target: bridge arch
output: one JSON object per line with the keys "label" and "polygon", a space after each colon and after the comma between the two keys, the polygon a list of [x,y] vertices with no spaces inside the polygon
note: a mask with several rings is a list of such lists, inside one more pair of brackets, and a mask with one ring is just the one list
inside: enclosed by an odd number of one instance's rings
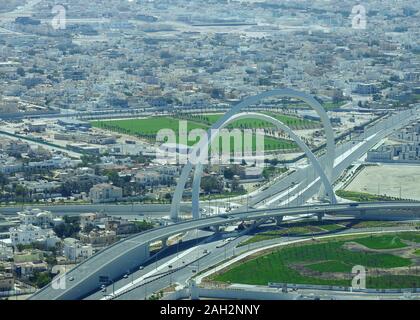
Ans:
{"label": "bridge arch", "polygon": [[[324,188],[320,190],[324,197],[327,191],[331,201],[335,201],[334,193],[327,189],[327,185],[331,186],[332,171],[335,157],[335,146],[334,135],[331,123],[324,109],[317,100],[308,94],[291,89],[286,88],[284,89],[275,89],[264,92],[254,96],[249,97],[233,107],[214,123],[208,131],[208,140],[202,140],[193,148],[193,153],[203,149],[207,144],[211,142],[217,134],[212,136],[213,130],[217,133],[225,124],[229,120],[237,114],[241,112],[241,110],[266,98],[277,96],[295,98],[305,102],[315,110],[319,116],[324,127],[326,138],[326,160],[325,171],[321,170],[327,179],[323,183]],[[176,220],[178,217],[179,208],[186,182],[193,165],[189,160],[181,172],[179,181],[173,196],[170,213],[171,219]],[[194,174],[192,200],[193,216],[195,218],[199,217],[199,190],[203,168],[200,160],[195,169]],[[319,162],[315,157],[315,162],[311,163],[316,163],[320,166]],[[291,130],[290,131],[293,135],[297,137]]]}

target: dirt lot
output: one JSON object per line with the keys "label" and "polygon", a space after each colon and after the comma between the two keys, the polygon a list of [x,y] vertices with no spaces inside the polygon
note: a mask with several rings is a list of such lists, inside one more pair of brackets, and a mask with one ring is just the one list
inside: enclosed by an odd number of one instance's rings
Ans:
{"label": "dirt lot", "polygon": [[400,187],[402,197],[411,199],[420,200],[420,166],[418,165],[396,164],[398,165],[385,165],[365,167],[357,176],[345,189],[350,191],[365,192],[374,194],[398,197],[400,196]]}

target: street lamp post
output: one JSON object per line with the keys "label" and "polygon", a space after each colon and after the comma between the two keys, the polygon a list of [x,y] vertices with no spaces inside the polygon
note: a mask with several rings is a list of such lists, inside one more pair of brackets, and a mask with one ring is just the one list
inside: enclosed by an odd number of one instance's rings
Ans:
{"label": "street lamp post", "polygon": [[169,268],[170,278],[170,287],[172,284],[172,265],[169,265],[168,268]]}

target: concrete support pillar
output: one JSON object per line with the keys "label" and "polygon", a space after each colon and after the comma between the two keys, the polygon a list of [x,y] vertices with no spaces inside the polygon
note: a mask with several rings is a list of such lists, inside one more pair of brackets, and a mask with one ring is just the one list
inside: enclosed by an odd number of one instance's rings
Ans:
{"label": "concrete support pillar", "polygon": [[277,226],[281,225],[283,221],[284,216],[283,218],[283,216],[279,216],[274,218],[276,221]]}
{"label": "concrete support pillar", "polygon": [[190,287],[189,285],[190,293],[191,300],[199,300],[199,291],[197,286],[195,280],[192,279],[190,282]]}
{"label": "concrete support pillar", "polygon": [[317,216],[318,221],[322,221],[322,219],[324,215],[324,213],[318,213]]}
{"label": "concrete support pillar", "polygon": [[142,251],[141,260],[141,262],[146,261],[150,256],[150,243],[146,243],[146,244],[142,246],[140,250]]}
{"label": "concrete support pillar", "polygon": [[162,241],[162,249],[163,249],[167,248],[168,244],[167,245],[168,237],[167,237],[165,238],[164,238],[160,241]]}

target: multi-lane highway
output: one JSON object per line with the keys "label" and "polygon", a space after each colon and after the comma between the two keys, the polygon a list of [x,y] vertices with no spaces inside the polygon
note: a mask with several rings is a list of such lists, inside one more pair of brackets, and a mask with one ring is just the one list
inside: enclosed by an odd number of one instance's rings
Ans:
{"label": "multi-lane highway", "polygon": [[[66,288],[53,290],[50,285],[40,291],[31,298],[36,299],[72,299],[84,297],[91,291],[96,291],[99,285],[98,277],[105,275],[112,279],[120,277],[125,271],[133,268],[133,258],[140,264],[146,261],[149,255],[149,246],[152,242],[192,230],[215,226],[247,220],[256,220],[273,216],[279,217],[309,214],[339,214],[358,215],[362,213],[376,212],[383,215],[387,211],[408,210],[412,213],[420,208],[420,204],[414,203],[408,204],[403,202],[381,203],[370,203],[355,205],[345,204],[296,207],[292,205],[301,205],[319,190],[320,182],[309,165],[298,170],[250,199],[251,208],[242,208],[229,215],[214,216],[201,219],[182,222],[156,229],[128,238],[109,247],[85,261],[66,274]],[[334,163],[334,180],[338,179],[342,172],[354,161],[360,158],[371,148],[396,129],[406,124],[416,117],[415,111],[408,110],[392,116],[374,125],[357,138],[337,147],[337,156]],[[321,161],[325,161],[325,157],[321,157]]]}
{"label": "multi-lane highway", "polygon": [[[279,217],[310,214],[343,214],[356,216],[374,213],[381,215],[393,215],[408,212],[407,218],[412,218],[418,211],[420,203],[393,202],[379,203],[343,204],[294,207],[301,205],[317,193],[320,187],[320,181],[315,175],[311,166],[306,166],[269,187],[249,200],[251,207],[241,208],[229,215],[222,215],[181,222],[164,227],[148,231],[119,242],[105,249],[82,263],[65,275],[65,289],[52,289],[51,285],[44,288],[32,297],[32,299],[75,299],[84,297],[91,292],[97,291],[100,284],[98,280],[100,276],[106,276],[112,280],[122,276],[127,270],[131,270],[148,260],[149,255],[149,244],[158,240],[166,239],[170,236],[188,231],[238,222],[245,220],[257,220],[270,217]],[[405,125],[416,117],[415,110],[408,110],[392,116],[374,125],[356,138],[337,147],[333,175],[334,180],[338,179],[342,172],[353,162],[361,157],[371,148],[396,129]],[[325,161],[325,155],[320,161]]]}
{"label": "multi-lane highway", "polygon": [[311,214],[321,214],[357,216],[373,214],[388,215],[392,218],[396,215],[410,219],[419,212],[420,203],[393,202],[377,203],[342,204],[286,208],[258,209],[234,213],[230,215],[222,215],[181,222],[141,233],[116,243],[81,263],[65,275],[65,288],[53,289],[51,284],[47,286],[34,295],[31,299],[76,299],[84,297],[89,293],[97,290],[100,285],[99,278],[104,275],[113,280],[120,277],[128,270],[133,269],[148,260],[149,255],[148,250],[151,243],[177,234],[184,233],[190,230],[200,229],[248,220],[257,220],[275,217]]}
{"label": "multi-lane highway", "polygon": [[[319,177],[316,176],[312,166],[299,167],[295,172],[280,180],[262,192],[252,196],[249,200],[249,206],[257,208],[263,207],[290,206],[302,205],[319,191],[321,184]],[[395,130],[404,126],[418,117],[418,109],[413,109],[398,113],[376,123],[357,136],[353,136],[351,141],[336,146],[333,176],[333,182],[337,180],[345,169],[365,154],[373,147]],[[325,165],[325,156],[320,156],[320,162]]]}
{"label": "multi-lane highway", "polygon": [[[30,206],[30,208],[38,208],[50,211],[58,215],[78,215],[82,213],[103,212],[110,215],[119,216],[149,216],[147,215],[158,217],[167,216],[170,208],[169,204],[134,204],[80,204],[74,205],[70,204],[64,205],[40,205]],[[26,207],[27,206],[11,206],[9,207],[0,207],[0,213],[7,215],[14,215]],[[181,210],[186,212],[191,209],[191,203],[189,204],[184,204],[181,206]]]}
{"label": "multi-lane highway", "polygon": [[[276,182],[266,189],[260,189],[259,192],[253,192],[249,199],[248,203],[250,207],[258,208],[282,206],[297,206],[303,204],[318,192],[321,184],[311,165],[298,165],[297,170],[291,174]],[[369,128],[363,133],[357,136],[353,136],[352,140],[337,146],[336,151],[336,159],[334,164],[333,179],[335,181],[339,178],[342,172],[355,161],[364,155],[370,149],[395,130],[402,127],[418,117],[418,109],[414,109],[401,112],[380,121]],[[105,205],[87,204],[85,205],[52,205],[45,208],[57,214],[62,214],[75,215],[81,213],[103,211],[111,215],[133,215],[150,214],[156,216],[167,216],[169,213],[170,205],[160,204],[153,205],[143,204],[114,205],[110,204]],[[3,214],[14,214],[22,209],[22,207],[4,207],[0,209]],[[180,209],[183,213],[191,210],[191,202],[187,203],[183,203]],[[210,202],[213,206],[215,202],[228,204],[230,199],[220,199]],[[206,201],[200,205],[205,208],[209,206],[209,202]],[[324,164],[325,157],[321,155],[320,160]],[[238,211],[244,211],[246,206],[239,209]]]}

